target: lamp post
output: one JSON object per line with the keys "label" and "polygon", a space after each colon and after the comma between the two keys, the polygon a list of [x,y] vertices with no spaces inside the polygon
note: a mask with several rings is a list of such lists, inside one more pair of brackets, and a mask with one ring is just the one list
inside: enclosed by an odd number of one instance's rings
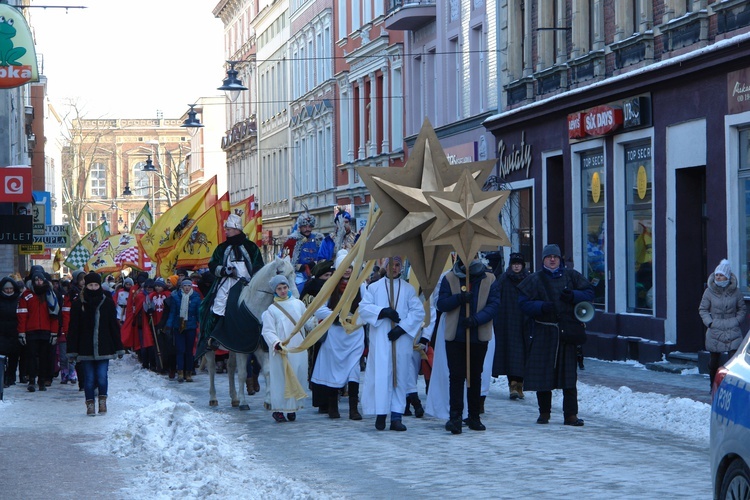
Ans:
{"label": "lamp post", "polygon": [[200,128],[204,127],[204,126],[197,117],[197,111],[194,110],[195,104],[188,104],[189,108],[187,114],[188,116],[181,126],[187,129],[191,137],[194,137]]}
{"label": "lamp post", "polygon": [[235,102],[238,98],[241,91],[248,90],[237,77],[238,71],[233,67],[241,61],[226,61],[230,66],[227,70],[227,77],[223,80],[223,84],[217,89],[224,91],[230,101]]}

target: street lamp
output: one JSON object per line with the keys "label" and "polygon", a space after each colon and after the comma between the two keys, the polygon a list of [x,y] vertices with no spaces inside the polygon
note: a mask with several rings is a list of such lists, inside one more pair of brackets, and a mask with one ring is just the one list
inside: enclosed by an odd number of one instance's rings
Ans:
{"label": "street lamp", "polygon": [[195,136],[199,129],[205,126],[199,122],[201,121],[196,117],[197,113],[194,109],[195,104],[188,104],[190,109],[187,113],[188,116],[181,126],[187,129],[191,137]]}
{"label": "street lamp", "polygon": [[249,89],[243,85],[240,79],[237,79],[238,71],[233,68],[240,61],[225,61],[231,66],[227,70],[227,76],[223,81],[223,85],[217,89],[224,91],[230,101],[235,102],[238,98],[241,92]]}
{"label": "street lamp", "polygon": [[151,155],[147,155],[147,159],[146,164],[142,167],[142,171],[145,172],[154,172],[157,170],[153,163],[152,158],[151,160]]}
{"label": "street lamp", "polygon": [[125,187],[123,191],[122,196],[132,196],[133,194],[130,188],[129,183],[126,182]]}

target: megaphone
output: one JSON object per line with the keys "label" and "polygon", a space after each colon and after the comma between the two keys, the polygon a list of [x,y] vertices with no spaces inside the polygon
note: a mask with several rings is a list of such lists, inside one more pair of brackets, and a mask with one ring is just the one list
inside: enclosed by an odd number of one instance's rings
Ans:
{"label": "megaphone", "polygon": [[574,309],[574,314],[577,320],[581,322],[586,323],[592,320],[595,313],[595,309],[593,305],[589,302],[584,301],[577,304]]}

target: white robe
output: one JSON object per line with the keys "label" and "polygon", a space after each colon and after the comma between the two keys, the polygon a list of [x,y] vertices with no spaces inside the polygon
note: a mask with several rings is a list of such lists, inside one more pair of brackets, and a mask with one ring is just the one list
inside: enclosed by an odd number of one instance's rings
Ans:
{"label": "white robe", "polygon": [[[311,378],[311,382],[333,388],[342,388],[350,381],[360,383],[360,369],[359,362],[364,350],[364,328],[360,327],[348,335],[342,325],[332,325],[327,332],[326,339],[320,346]],[[327,306],[323,306],[314,313],[315,318],[321,322],[331,315],[332,311]]]}
{"label": "white robe", "polygon": [[383,308],[389,307],[390,287],[391,279],[384,278],[370,285],[364,295],[359,307],[360,318],[370,325],[369,336],[369,349],[364,382],[361,392],[363,415],[386,415],[390,412],[403,413],[405,405],[407,388],[411,385],[409,380],[411,369],[414,337],[421,331],[421,324],[424,317],[424,309],[413,287],[405,281],[398,279],[394,281],[394,306],[400,317],[399,326],[405,330],[406,334],[401,336],[396,342],[396,367],[397,385],[393,387],[393,376],[392,343],[386,336],[393,326],[389,318],[377,319]]}
{"label": "white robe", "polygon": [[[269,347],[269,370],[270,402],[272,411],[285,412],[294,412],[303,407],[302,400],[284,397],[285,387],[285,376],[282,355],[273,349],[275,344],[286,340],[295,325],[288,317],[273,304],[262,315],[262,334]],[[306,381],[308,370],[308,358],[307,351],[297,353],[288,353],[287,356],[290,364],[300,383]],[[292,297],[282,301],[276,302],[294,318],[298,320],[305,311],[305,304],[300,300]],[[287,345],[288,348],[298,347],[302,342],[305,329],[295,335]]]}

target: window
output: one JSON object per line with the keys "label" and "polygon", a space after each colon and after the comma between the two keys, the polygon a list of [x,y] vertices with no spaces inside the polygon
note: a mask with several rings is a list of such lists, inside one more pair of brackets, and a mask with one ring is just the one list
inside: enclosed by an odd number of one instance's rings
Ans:
{"label": "window", "polygon": [[652,210],[652,159],[650,142],[625,146],[625,186],[626,192],[625,201],[626,239],[627,305],[628,311],[652,314],[653,308]]}
{"label": "window", "polygon": [[482,25],[471,30],[471,45],[470,66],[472,67],[471,76],[471,110],[475,114],[485,111],[486,90],[485,87],[488,81],[485,58],[486,54],[486,47]]}
{"label": "window", "polygon": [[93,231],[101,222],[98,216],[98,212],[86,212],[86,233]]}
{"label": "window", "polygon": [[177,171],[178,169],[179,189],[179,194],[180,198],[186,197],[189,193],[189,176],[187,170],[186,162],[182,161],[179,165]]}
{"label": "window", "polygon": [[133,192],[136,197],[145,198],[150,194],[151,179],[149,173],[142,170],[146,163],[144,162],[139,162],[134,165],[133,175],[134,183],[133,188]]}
{"label": "window", "polygon": [[95,161],[90,170],[90,195],[93,197],[106,197],[106,165]]}
{"label": "window", "polygon": [[447,55],[448,59],[448,81],[447,85],[448,99],[447,98],[448,112],[446,122],[450,122],[461,118],[461,77],[462,65],[460,47],[457,37],[448,41],[449,50]]}
{"label": "window", "polygon": [[604,162],[604,155],[602,150],[596,150],[581,154],[581,181],[582,205],[583,257],[583,274],[589,280],[595,291],[593,303],[597,306],[604,308],[605,304],[606,281],[605,277],[606,249],[605,213]]}
{"label": "window", "polygon": [[743,272],[737,273],[741,288],[746,294],[750,288],[750,265],[745,265],[750,263],[750,216],[750,128],[747,128],[739,130],[739,203],[741,235],[740,240],[740,262],[743,263]]}

